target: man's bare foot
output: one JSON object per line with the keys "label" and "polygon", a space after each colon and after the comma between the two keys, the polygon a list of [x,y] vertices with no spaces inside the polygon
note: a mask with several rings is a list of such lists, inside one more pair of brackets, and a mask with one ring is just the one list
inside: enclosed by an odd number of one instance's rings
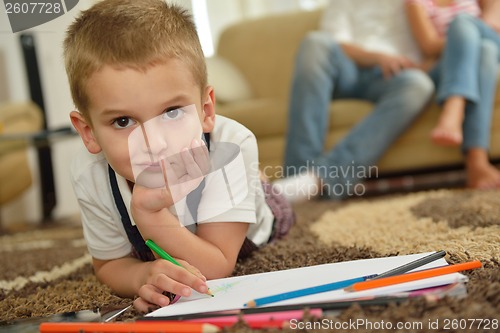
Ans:
{"label": "man's bare foot", "polygon": [[473,148],[467,155],[467,159],[466,163],[467,169],[467,186],[471,188],[480,189],[489,189],[500,188],[500,171],[488,161],[487,157],[485,158],[487,152],[476,151]]}
{"label": "man's bare foot", "polygon": [[462,125],[464,117],[465,107],[465,101],[459,97],[452,97],[445,102],[442,113],[439,119],[437,126],[431,131],[431,138],[434,143],[438,145],[449,146],[457,146],[461,144],[463,140]]}

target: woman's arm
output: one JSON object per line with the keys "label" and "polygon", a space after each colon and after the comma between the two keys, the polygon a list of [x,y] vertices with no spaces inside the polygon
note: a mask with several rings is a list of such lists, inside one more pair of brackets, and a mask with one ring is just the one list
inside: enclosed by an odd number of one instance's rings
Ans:
{"label": "woman's arm", "polygon": [[428,58],[435,58],[439,57],[445,44],[445,38],[441,37],[433,25],[425,9],[419,4],[411,2],[406,2],[406,13],[414,36],[424,56]]}
{"label": "woman's arm", "polygon": [[482,13],[481,17],[485,23],[492,27],[496,31],[500,34],[500,1],[496,0],[480,0],[479,4],[481,8]]}

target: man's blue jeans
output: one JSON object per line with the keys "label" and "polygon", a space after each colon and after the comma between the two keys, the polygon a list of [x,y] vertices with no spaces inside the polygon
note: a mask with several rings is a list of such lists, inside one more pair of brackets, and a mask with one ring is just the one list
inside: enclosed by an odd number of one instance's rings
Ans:
{"label": "man's blue jeans", "polygon": [[[360,182],[363,175],[362,170],[366,171],[375,166],[380,157],[402,132],[408,127],[430,99],[434,86],[427,74],[418,70],[405,70],[390,79],[384,79],[380,68],[360,68],[350,58],[345,55],[341,46],[326,33],[320,32],[309,33],[301,44],[297,54],[291,92],[285,160],[285,173],[290,176],[307,167],[313,170],[323,181],[328,192],[326,196],[333,198],[346,198],[348,187]],[[363,99],[375,103],[374,109],[360,122],[330,151],[324,152],[325,137],[330,123],[329,108],[332,99],[347,98]]]}
{"label": "man's blue jeans", "polygon": [[498,64],[500,60],[500,36],[492,29],[479,19],[466,14],[460,14],[453,20],[448,29],[446,45],[440,60],[429,74],[437,86],[437,103],[442,103],[451,96],[462,96],[467,100],[463,129],[464,140],[462,146],[464,152],[471,148],[482,148],[487,150],[489,148],[491,121],[491,116],[498,75]]}

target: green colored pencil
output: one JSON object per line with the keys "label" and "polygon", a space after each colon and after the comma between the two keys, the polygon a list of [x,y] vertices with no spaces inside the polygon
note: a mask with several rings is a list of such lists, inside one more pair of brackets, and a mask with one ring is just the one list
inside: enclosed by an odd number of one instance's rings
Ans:
{"label": "green colored pencil", "polygon": [[[180,263],[176,261],[176,260],[160,247],[150,239],[149,239],[145,241],[146,245],[154,252],[163,259],[168,261],[178,266],[183,267]],[[209,289],[206,294],[211,296],[214,297],[214,296]]]}
{"label": "green colored pencil", "polygon": [[163,259],[164,259],[178,266],[182,267],[182,265],[178,262],[171,256],[150,239],[147,239],[145,243],[150,249]]}

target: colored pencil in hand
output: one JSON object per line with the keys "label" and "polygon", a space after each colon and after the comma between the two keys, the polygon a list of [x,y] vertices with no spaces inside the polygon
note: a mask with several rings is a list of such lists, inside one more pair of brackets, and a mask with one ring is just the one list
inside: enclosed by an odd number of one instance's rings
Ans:
{"label": "colored pencil in hand", "polygon": [[[176,260],[160,247],[150,239],[147,239],[145,243],[150,249],[163,259],[164,259],[178,266],[183,267],[180,263],[176,261]],[[210,290],[208,289],[206,293],[208,295],[212,297],[214,297],[214,296]]]}

